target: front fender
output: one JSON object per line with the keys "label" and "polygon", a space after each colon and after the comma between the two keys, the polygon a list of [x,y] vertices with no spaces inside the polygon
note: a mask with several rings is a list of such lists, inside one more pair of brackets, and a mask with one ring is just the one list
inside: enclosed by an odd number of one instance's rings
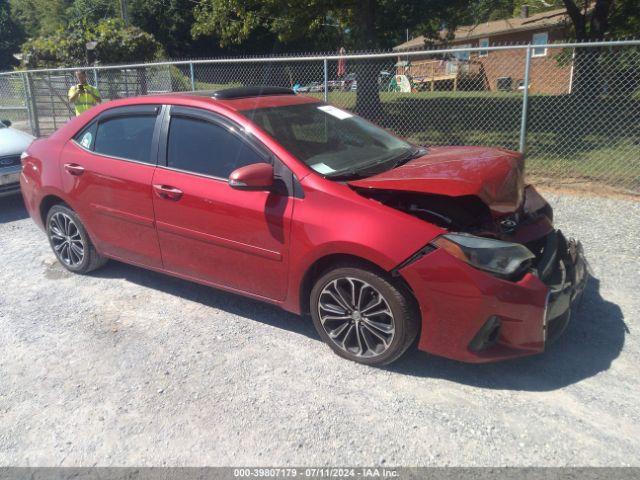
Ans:
{"label": "front fender", "polygon": [[348,255],[366,260],[387,271],[391,270],[442,232],[440,228],[370,199],[364,198],[345,185],[335,184],[323,189],[305,188],[305,198],[298,201],[294,207],[291,236],[290,261],[290,273],[287,297],[282,307],[300,314],[300,288],[307,272],[318,260],[331,255]]}

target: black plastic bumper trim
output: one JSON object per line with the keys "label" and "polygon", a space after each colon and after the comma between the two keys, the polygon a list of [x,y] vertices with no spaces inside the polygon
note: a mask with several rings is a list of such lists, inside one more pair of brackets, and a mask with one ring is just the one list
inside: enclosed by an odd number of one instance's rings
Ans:
{"label": "black plastic bumper trim", "polygon": [[557,231],[558,243],[556,269],[561,263],[566,270],[563,285],[552,285],[545,321],[546,336],[547,342],[552,342],[559,337],[566,328],[570,320],[572,312],[578,305],[580,301],[588,280],[589,267],[584,255],[582,246],[579,242],[572,239],[567,241],[560,231]]}
{"label": "black plastic bumper trim", "polygon": [[428,244],[399,264],[390,271],[391,275],[395,277],[400,276],[399,271],[414,262],[418,260],[424,256],[430,253],[438,248],[436,245]]}
{"label": "black plastic bumper trim", "polygon": [[501,324],[500,318],[496,316],[490,316],[479,330],[469,344],[468,347],[471,351],[477,352],[488,348],[495,344],[500,334]]}

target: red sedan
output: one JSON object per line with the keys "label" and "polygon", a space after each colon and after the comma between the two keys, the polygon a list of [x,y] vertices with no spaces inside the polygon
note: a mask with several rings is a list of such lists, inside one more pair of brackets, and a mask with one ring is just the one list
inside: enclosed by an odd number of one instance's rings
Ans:
{"label": "red sedan", "polygon": [[350,113],[284,88],[248,87],[220,91],[129,98],[100,105],[74,119],[47,138],[35,141],[22,158],[21,189],[31,217],[46,233],[56,258],[69,270],[83,275],[114,259],[266,301],[298,314],[310,313],[320,336],[339,356],[370,365],[385,365],[399,358],[415,341],[420,350],[466,362],[485,362],[539,353],[563,331],[588,277],[580,243],[567,239],[553,227],[552,209],[533,187],[524,184],[522,155],[510,151],[480,147],[417,147]]}

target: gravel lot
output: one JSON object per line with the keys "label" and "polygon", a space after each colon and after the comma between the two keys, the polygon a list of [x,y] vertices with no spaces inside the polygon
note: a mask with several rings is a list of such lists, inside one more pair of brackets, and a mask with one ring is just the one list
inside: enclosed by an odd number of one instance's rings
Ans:
{"label": "gravel lot", "polygon": [[46,466],[133,465],[497,465],[640,465],[640,343],[636,334],[640,325],[640,303],[637,289],[640,284],[640,202],[548,194],[564,232],[582,239],[596,278],[591,280],[581,311],[564,336],[543,355],[505,363],[480,366],[466,365],[414,351],[388,370],[368,368],[338,358],[320,342],[310,321],[244,298],[114,262],[88,277],[69,275],[55,261],[44,236],[28,218],[19,198],[0,200],[0,465]]}

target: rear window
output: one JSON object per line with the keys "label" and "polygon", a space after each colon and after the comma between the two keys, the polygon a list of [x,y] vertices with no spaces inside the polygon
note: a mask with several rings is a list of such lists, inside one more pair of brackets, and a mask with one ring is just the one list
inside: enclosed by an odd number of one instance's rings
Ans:
{"label": "rear window", "polygon": [[[156,117],[151,115],[133,115],[110,118],[99,122],[95,135],[93,150],[97,153],[113,157],[150,163],[151,153],[151,147]],[[81,135],[79,142],[84,146],[83,141],[88,143],[92,140]]]}

